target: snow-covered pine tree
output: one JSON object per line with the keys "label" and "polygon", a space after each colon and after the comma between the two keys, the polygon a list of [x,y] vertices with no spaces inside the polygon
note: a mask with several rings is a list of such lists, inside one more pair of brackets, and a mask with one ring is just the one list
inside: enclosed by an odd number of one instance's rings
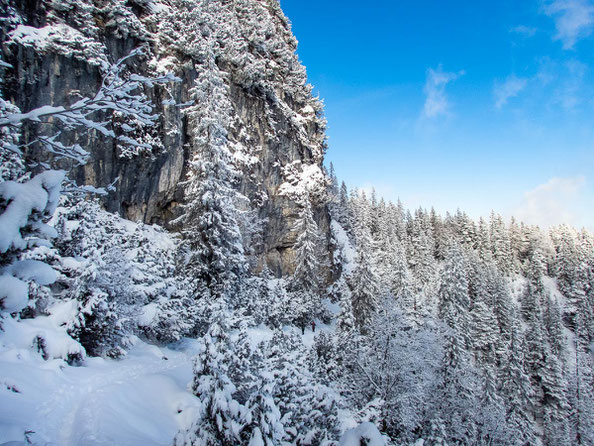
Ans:
{"label": "snow-covered pine tree", "polygon": [[[497,269],[494,264],[491,263],[486,266],[487,280],[487,289],[488,295],[493,299],[493,310],[496,316],[502,340],[506,343],[510,342],[513,321],[512,316],[514,309],[514,305],[508,288],[504,279],[501,274]],[[507,347],[503,344],[499,346],[499,353],[503,353]]]}
{"label": "snow-covered pine tree", "polygon": [[195,359],[192,390],[199,399],[201,403],[199,412],[191,427],[186,431],[177,433],[174,443],[177,446],[230,446],[238,444],[244,424],[246,407],[236,400],[237,387],[231,380],[229,375],[236,363],[235,352],[230,340],[228,323],[229,315],[225,299],[221,297],[214,306],[209,330],[202,339],[201,350]]}
{"label": "snow-covered pine tree", "polygon": [[543,443],[547,445],[564,446],[574,444],[570,437],[571,434],[569,422],[570,408],[567,397],[567,383],[564,377],[559,358],[545,345],[544,362],[541,385],[542,391],[542,403],[544,434]]}
{"label": "snow-covered pine tree", "polygon": [[530,378],[525,371],[523,350],[520,337],[521,335],[519,323],[512,313],[513,322],[507,356],[502,364],[501,373],[501,394],[504,401],[507,413],[507,423],[508,427],[514,435],[514,444],[520,446],[538,444],[531,414],[531,410],[534,392],[530,383]]}
{"label": "snow-covered pine tree", "polygon": [[487,374],[491,376],[495,374],[493,368],[496,364],[497,360],[497,348],[501,344],[500,333],[498,322],[493,309],[493,298],[488,294],[487,279],[486,272],[483,266],[475,261],[473,267],[472,282],[471,286],[472,290],[472,308],[470,312],[470,331],[471,329],[470,342],[478,361],[485,368],[491,369]]}
{"label": "snow-covered pine tree", "polygon": [[453,335],[458,338],[457,345],[465,351],[468,345],[469,311],[470,304],[467,263],[463,250],[455,244],[450,247],[442,275],[442,280],[438,295],[438,312],[439,316],[449,327],[453,331]]}
{"label": "snow-covered pine tree", "polygon": [[[29,305],[36,306],[34,301],[29,302],[29,292],[54,283],[57,277],[55,272],[39,254],[34,254],[35,259],[20,259],[37,248],[51,246],[51,240],[58,235],[53,227],[47,224],[56,210],[62,191],[62,183],[67,180],[71,193],[106,193],[105,189],[76,186],[60,168],[65,165],[76,166],[85,164],[90,154],[77,143],[67,144],[62,134],[70,132],[90,133],[113,139],[120,147],[125,148],[131,156],[144,147],[143,143],[128,135],[116,135],[113,126],[116,117],[133,119],[143,126],[150,127],[156,123],[158,116],[154,115],[151,102],[144,93],[144,86],[164,85],[180,80],[171,75],[148,77],[130,73],[128,64],[132,58],[144,56],[144,50],[137,49],[112,64],[103,64],[103,81],[94,96],[81,98],[70,105],[64,104],[45,105],[23,113],[15,106],[0,98],[0,158],[3,162],[2,177],[0,181],[0,223],[4,229],[0,236],[0,307],[8,313],[18,313]],[[32,123],[41,123],[39,132],[28,132],[25,139],[20,134],[20,127]],[[51,121],[55,126],[44,125]],[[43,133],[48,129],[55,133]]]}
{"label": "snow-covered pine tree", "polygon": [[316,294],[323,282],[323,277],[320,276],[320,269],[323,264],[323,259],[320,258],[320,247],[323,241],[313,216],[311,202],[307,197],[302,204],[294,229],[297,234],[297,239],[294,248],[296,254],[295,263],[295,269],[292,280],[292,288],[298,290],[304,290]]}
{"label": "snow-covered pine tree", "polygon": [[424,213],[418,212],[412,222],[408,245],[408,257],[411,270],[415,277],[425,288],[431,281],[435,272],[434,245],[434,241],[428,228],[428,223]]}
{"label": "snow-covered pine tree", "polygon": [[513,257],[509,238],[509,234],[501,216],[492,212],[490,218],[490,233],[491,251],[493,254],[494,260],[501,272],[506,275],[513,271]]}
{"label": "snow-covered pine tree", "polygon": [[316,317],[321,317],[323,314],[321,302],[321,288],[325,279],[319,274],[325,261],[321,257],[320,245],[323,241],[313,216],[311,201],[305,197],[293,230],[298,234],[294,248],[295,254],[295,270],[290,282],[291,297],[293,301],[293,321],[302,328]]}
{"label": "snow-covered pine tree", "polygon": [[360,328],[365,326],[376,307],[378,299],[378,286],[379,280],[371,262],[370,250],[371,242],[367,231],[359,232],[358,239],[358,245],[356,261],[356,266],[352,274],[347,280],[351,289],[351,293],[353,313]]}
{"label": "snow-covered pine tree", "polygon": [[550,296],[545,301],[544,313],[543,315],[545,328],[548,335],[548,343],[550,346],[552,354],[556,355],[559,358],[563,358],[566,348],[566,340],[563,328],[562,317],[560,306],[556,299]]}
{"label": "snow-covered pine tree", "polygon": [[351,216],[350,205],[348,189],[344,181],[340,185],[339,199],[335,217],[338,222],[349,233],[351,229]]}
{"label": "snow-covered pine tree", "polygon": [[340,311],[336,318],[336,333],[340,339],[346,342],[349,339],[356,333],[356,321],[353,312],[351,290],[343,277],[340,281],[337,285],[339,296]]}
{"label": "snow-covered pine tree", "polygon": [[564,309],[564,316],[573,327],[574,329],[577,310],[586,297],[586,289],[588,286],[584,281],[585,275],[581,273],[581,259],[576,244],[577,240],[576,231],[566,225],[562,225],[552,229],[550,234],[552,239],[555,252],[555,256],[552,266],[552,271],[557,279],[560,290],[566,298],[568,302]]}
{"label": "snow-covered pine tree", "polygon": [[546,265],[542,253],[538,250],[533,252],[527,267],[527,281],[526,288],[522,297],[520,306],[522,315],[526,320],[530,320],[534,315],[538,308],[542,308],[545,301],[545,289],[543,281],[543,276],[546,270]]}
{"label": "snow-covered pine tree", "polygon": [[571,406],[570,421],[573,434],[574,444],[579,445],[585,445],[594,444],[594,360],[591,351],[588,332],[586,327],[582,318],[582,312],[577,311],[575,322],[576,326],[575,339],[575,359],[571,373],[571,382],[569,388],[569,395],[568,400]]}
{"label": "snow-covered pine tree", "polygon": [[385,246],[382,246],[377,262],[378,268],[378,273],[386,290],[393,296],[398,296],[407,282],[412,280],[409,270],[404,249],[398,241],[395,240],[390,243],[385,242]]}
{"label": "snow-covered pine tree", "polygon": [[193,283],[194,293],[199,295],[206,286],[215,297],[234,291],[247,268],[238,221],[239,217],[236,207],[237,192],[232,186],[237,174],[232,164],[227,131],[232,124],[232,106],[229,99],[227,76],[216,64],[216,43],[210,24],[204,24],[200,49],[203,63],[197,66],[198,76],[191,91],[195,104],[187,110],[191,137],[190,159],[185,187],[186,202],[183,207],[183,214],[172,223],[181,226],[185,250],[184,273]]}
{"label": "snow-covered pine tree", "polygon": [[478,252],[479,257],[483,262],[487,262],[492,259],[491,244],[489,236],[489,230],[487,225],[482,216],[479,220],[477,231],[477,243],[476,248]]}
{"label": "snow-covered pine tree", "polygon": [[288,441],[294,444],[322,444],[326,441],[336,440],[337,434],[337,403],[332,393],[315,379],[306,361],[307,357],[300,339],[293,333],[276,330],[269,344],[267,355],[268,367],[274,373],[276,384],[274,391],[274,400],[282,415],[281,421],[284,426]]}
{"label": "snow-covered pine tree", "polygon": [[282,444],[283,440],[286,435],[281,419],[281,414],[273,398],[274,392],[275,380],[272,372],[264,368],[259,372],[253,392],[246,403],[248,415],[245,416],[247,425],[244,431],[244,437],[247,441],[248,446],[274,446]]}

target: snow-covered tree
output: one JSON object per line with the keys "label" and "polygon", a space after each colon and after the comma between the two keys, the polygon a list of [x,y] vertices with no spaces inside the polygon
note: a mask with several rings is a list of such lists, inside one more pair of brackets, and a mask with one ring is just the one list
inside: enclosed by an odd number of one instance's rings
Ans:
{"label": "snow-covered tree", "polygon": [[292,334],[275,331],[267,353],[268,363],[275,376],[276,382],[274,400],[282,415],[281,419],[287,434],[287,440],[292,443],[311,444],[318,444],[336,439],[338,422],[337,415],[337,403],[335,397],[330,390],[316,380],[306,362],[308,356],[304,354],[301,342]]}
{"label": "snow-covered tree", "polygon": [[379,280],[373,268],[369,254],[366,249],[367,244],[361,243],[357,252],[357,259],[356,257],[357,266],[348,280],[351,289],[351,293],[353,313],[359,325],[364,326],[369,320],[376,307],[378,298],[378,284]]}
{"label": "snow-covered tree", "polygon": [[195,359],[192,391],[201,400],[200,412],[188,431],[178,433],[175,439],[175,446],[222,445],[236,445],[240,440],[240,435],[244,425],[245,407],[236,400],[235,395],[237,388],[229,376],[235,363],[234,352],[229,336],[229,327],[226,321],[229,317],[224,299],[219,299],[213,312],[210,328],[202,340],[201,350]]}
{"label": "snow-covered tree", "polygon": [[[23,123],[44,123],[51,121],[64,131],[91,132],[115,139],[118,144],[135,149],[142,148],[142,143],[131,137],[124,135],[117,136],[112,127],[112,120],[104,117],[115,115],[134,118],[146,126],[154,125],[158,117],[152,113],[152,104],[143,92],[143,87],[169,83],[178,79],[170,75],[151,78],[129,73],[127,63],[131,58],[143,55],[143,50],[133,50],[129,55],[106,67],[101,85],[94,97],[84,97],[70,105],[45,105],[24,113],[1,99],[0,103],[1,157],[13,165],[9,173],[4,173],[0,185],[0,222],[4,229],[0,238],[0,301],[8,312],[19,312],[27,305],[29,284],[34,282],[42,286],[54,283],[56,276],[52,269],[41,260],[33,260],[23,263],[18,257],[37,246],[48,245],[57,234],[47,223],[54,214],[62,189],[62,184],[67,177],[65,171],[53,169],[57,162],[66,159],[75,164],[84,164],[90,153],[78,144],[67,144],[62,142],[61,131],[51,134],[39,133],[33,141],[20,141],[18,134]],[[25,157],[23,148],[38,146],[41,159]],[[84,188],[74,188],[79,192],[91,191],[105,193],[104,189]],[[30,166],[16,175],[19,166],[23,166],[26,160]],[[42,172],[33,175],[32,165],[38,166]]]}
{"label": "snow-covered tree", "polygon": [[312,292],[316,293],[322,284],[323,279],[320,275],[320,270],[323,264],[323,259],[320,258],[320,250],[323,240],[319,233],[318,227],[313,217],[312,209],[310,200],[306,199],[300,211],[299,216],[295,224],[295,230],[298,235],[294,248],[296,254],[295,265],[296,263],[292,284],[293,288]]}
{"label": "snow-covered tree", "polygon": [[411,443],[416,440],[428,416],[428,403],[435,395],[437,383],[437,370],[440,364],[442,338],[429,326],[417,326],[400,311],[395,309],[390,301],[384,301],[368,325],[368,334],[357,347],[357,351],[347,354],[348,373],[344,376],[345,386],[349,386],[352,400],[361,409],[370,404],[374,405],[376,412],[375,418],[366,421],[376,422],[382,431],[398,442]]}
{"label": "snow-covered tree", "polygon": [[509,349],[501,370],[501,379],[502,385],[501,392],[507,412],[507,422],[510,430],[516,434],[515,445],[536,444],[536,437],[530,409],[532,407],[533,395],[533,390],[530,384],[530,379],[525,371],[523,351],[521,347],[519,324],[514,317],[514,324],[512,328]]}
{"label": "snow-covered tree", "polygon": [[199,295],[207,286],[215,297],[225,293],[234,291],[247,266],[238,222],[239,216],[236,205],[237,193],[232,186],[237,174],[232,164],[228,138],[228,130],[232,123],[232,108],[228,95],[227,74],[219,69],[216,64],[215,41],[212,30],[205,25],[199,51],[205,61],[196,67],[199,73],[194,86],[190,91],[195,104],[187,110],[191,138],[190,158],[187,179],[184,185],[186,199],[181,216],[173,222],[180,226],[183,237],[186,258],[183,265],[184,272],[193,282],[194,293]]}
{"label": "snow-covered tree", "polygon": [[256,387],[246,403],[248,415],[245,416],[247,424],[245,431],[244,436],[249,433],[249,441],[247,444],[251,446],[273,446],[281,444],[285,435],[284,427],[281,421],[281,414],[273,398],[275,381],[272,371],[262,370],[259,374],[256,383]]}
{"label": "snow-covered tree", "polygon": [[442,280],[438,295],[439,301],[438,305],[440,318],[453,330],[454,335],[457,339],[456,345],[465,350],[468,342],[469,315],[468,314],[470,305],[467,263],[461,248],[453,244],[449,251],[445,266],[442,275]]}
{"label": "snow-covered tree", "polygon": [[509,234],[501,216],[491,212],[490,221],[490,233],[491,251],[493,254],[493,258],[501,272],[508,275],[513,269],[513,259],[509,237]]}

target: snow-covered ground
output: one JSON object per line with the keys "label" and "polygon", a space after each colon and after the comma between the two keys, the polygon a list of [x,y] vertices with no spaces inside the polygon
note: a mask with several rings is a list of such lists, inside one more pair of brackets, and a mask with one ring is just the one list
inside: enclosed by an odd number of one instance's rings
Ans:
{"label": "snow-covered ground", "polygon": [[[199,401],[187,388],[192,379],[192,363],[198,347],[195,340],[186,339],[178,343],[162,348],[134,339],[127,355],[119,360],[86,357],[82,366],[70,366],[62,359],[43,360],[40,353],[30,344],[32,329],[41,329],[28,320],[19,323],[6,318],[3,342],[0,346],[0,446],[29,444],[49,446],[146,446],[169,445],[178,430],[189,428],[198,409]],[[247,329],[254,346],[262,341],[272,339],[273,331],[263,325]],[[317,333],[333,331],[333,327],[316,320],[316,333],[307,327],[302,338],[305,346],[312,346]],[[300,329],[293,327],[284,327],[289,330],[300,334]],[[54,333],[60,333],[55,329],[46,331]]]}
{"label": "snow-covered ground", "polygon": [[26,437],[35,445],[78,446],[110,445],[125,446],[137,446],[169,445],[177,431],[190,426],[198,406],[198,400],[187,389],[192,377],[192,364],[196,343],[189,339],[167,348],[159,348],[138,340],[122,360],[109,360],[98,358],[87,358],[81,367],[67,366],[62,359],[45,361],[34,351],[22,349],[6,349],[0,353],[0,446],[15,441],[25,444]]}

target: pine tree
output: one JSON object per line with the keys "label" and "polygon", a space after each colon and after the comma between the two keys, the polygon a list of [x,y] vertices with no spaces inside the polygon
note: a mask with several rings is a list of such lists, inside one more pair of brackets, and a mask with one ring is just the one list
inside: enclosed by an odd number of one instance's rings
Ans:
{"label": "pine tree", "polygon": [[521,301],[521,311],[523,316],[527,321],[534,317],[535,312],[541,307],[545,299],[545,289],[543,281],[543,277],[545,270],[544,258],[539,250],[538,250],[533,253],[528,266],[527,277],[527,286]]}
{"label": "pine tree", "polygon": [[336,440],[337,412],[336,402],[323,386],[316,382],[306,363],[307,356],[304,352],[301,340],[296,338],[295,334],[275,331],[269,345],[267,355],[268,367],[274,373],[276,384],[274,388],[274,400],[281,413],[282,421],[287,435],[286,439],[293,444],[318,444],[326,440]]}
{"label": "pine tree", "polygon": [[563,353],[564,353],[566,341],[563,329],[564,329],[562,321],[561,310],[558,302],[551,297],[545,299],[545,305],[544,322],[548,337],[548,342],[551,348],[552,353],[561,359]]}
{"label": "pine tree", "polygon": [[425,220],[424,214],[418,213],[417,217],[413,220],[411,228],[411,234],[409,239],[408,258],[411,270],[417,280],[423,284],[428,284],[432,278],[435,272],[435,263],[433,255],[434,251],[434,242],[426,227],[430,225]]}
{"label": "pine tree", "polygon": [[495,261],[500,271],[507,275],[513,271],[513,257],[511,249],[511,245],[508,231],[501,216],[492,212],[490,220],[490,233],[491,249]]}
{"label": "pine tree", "polygon": [[286,435],[284,429],[281,419],[281,414],[273,398],[274,392],[275,380],[272,372],[264,369],[259,374],[254,390],[246,404],[248,415],[245,416],[247,427],[245,428],[244,437],[249,435],[248,446],[274,446],[282,444],[283,439]]}
{"label": "pine tree", "polygon": [[465,350],[468,344],[468,338],[469,318],[468,313],[470,305],[467,264],[463,252],[460,247],[456,245],[452,245],[449,250],[448,254],[442,275],[442,280],[438,295],[439,301],[438,305],[440,318],[446,323],[453,332],[457,340],[452,345]]}
{"label": "pine tree", "polygon": [[524,234],[521,227],[518,224],[514,217],[512,215],[509,227],[509,238],[513,261],[513,266],[514,270],[520,270],[521,260],[526,247],[525,243]]}
{"label": "pine tree", "polygon": [[498,323],[492,308],[486,301],[487,295],[481,292],[474,301],[470,316],[471,338],[472,347],[476,354],[478,361],[482,363],[485,368],[493,367],[496,363],[496,356],[497,349],[500,344]]}
{"label": "pine tree", "polygon": [[330,189],[333,196],[338,197],[339,193],[339,188],[338,181],[334,167],[333,163],[331,161],[330,164],[330,168],[329,172],[330,182]]}
{"label": "pine tree", "polygon": [[403,243],[407,240],[406,225],[406,213],[403,205],[399,198],[394,211],[394,219],[393,223],[395,227],[395,232],[400,242]]}
{"label": "pine tree", "polygon": [[501,392],[507,412],[507,423],[511,431],[515,433],[515,444],[520,446],[537,444],[529,408],[532,407],[533,393],[529,377],[525,372],[523,360],[523,350],[521,346],[520,339],[519,325],[514,316],[508,353],[501,370],[501,381],[502,383]]}
{"label": "pine tree", "polygon": [[430,213],[431,230],[434,241],[434,257],[438,260],[445,260],[447,250],[450,244],[450,240],[448,232],[443,220],[440,215],[439,216],[432,206]]}
{"label": "pine tree", "polygon": [[584,281],[584,275],[581,268],[582,264],[576,244],[577,239],[575,231],[564,224],[550,233],[555,249],[555,257],[552,270],[557,279],[560,290],[569,302],[565,309],[565,316],[574,329],[577,311],[582,302],[586,300],[586,293],[587,285]]}
{"label": "pine tree", "polygon": [[[239,331],[236,339],[229,341],[233,351],[228,352],[229,357],[233,359],[233,363],[228,367],[228,376],[232,383],[237,387],[233,397],[237,402],[247,408],[247,403],[253,392],[257,381],[257,376],[263,363],[259,348],[252,348],[250,336],[248,329],[248,322],[244,319],[239,319]],[[224,323],[223,328],[230,328],[228,323]],[[243,416],[248,416],[246,412]]]}
{"label": "pine tree", "polygon": [[339,302],[340,306],[340,311],[336,319],[336,328],[337,334],[341,340],[347,340],[356,332],[356,321],[353,312],[351,291],[345,280],[341,278],[339,284],[339,292],[340,298]]}
{"label": "pine tree", "polygon": [[446,332],[442,363],[438,373],[440,387],[439,392],[435,397],[438,408],[439,417],[447,428],[448,437],[446,441],[461,444],[471,444],[475,442],[478,398],[479,390],[474,368],[471,365],[469,355],[463,342],[463,337],[456,333],[452,328]]}
{"label": "pine tree", "polygon": [[545,351],[544,366],[541,385],[543,394],[542,402],[544,433],[544,443],[548,445],[564,446],[572,444],[570,437],[570,431],[568,421],[570,408],[567,399],[567,385],[563,377],[561,365],[557,356],[550,351]]}
{"label": "pine tree", "polygon": [[377,261],[375,262],[378,266],[378,274],[382,280],[382,282],[387,291],[394,296],[398,295],[404,285],[406,280],[409,280],[409,270],[404,250],[398,241],[393,241],[381,249]]}
{"label": "pine tree", "polygon": [[348,190],[346,185],[343,180],[340,187],[339,198],[336,215],[336,219],[345,230],[349,233],[352,230],[351,221],[350,203]]}
{"label": "pine tree", "polygon": [[379,280],[371,263],[370,252],[370,248],[371,244],[369,234],[365,231],[359,232],[356,262],[356,266],[351,276],[347,279],[351,290],[353,313],[358,323],[359,327],[363,327],[369,320],[377,304],[377,287]]}
{"label": "pine tree", "polygon": [[577,312],[575,321],[576,325],[575,342],[575,362],[573,372],[569,401],[572,408],[570,419],[572,426],[576,445],[587,445],[594,444],[594,361],[591,354],[589,337],[580,312]]}
{"label": "pine tree", "polygon": [[476,248],[478,244],[477,230],[474,222],[470,219],[466,213],[462,212],[458,209],[453,219],[457,234],[458,241],[463,247],[471,249]]}
{"label": "pine tree", "polygon": [[489,231],[486,223],[482,217],[479,220],[477,231],[477,244],[476,248],[478,252],[480,259],[484,262],[488,262],[492,260],[491,244],[489,236]]}
{"label": "pine tree", "polygon": [[298,234],[294,248],[296,255],[295,263],[296,265],[292,281],[292,287],[297,290],[301,290],[316,293],[321,285],[323,279],[320,275],[320,269],[323,263],[320,257],[320,247],[323,241],[320,236],[317,224],[314,220],[310,201],[307,199],[301,208],[300,213],[295,225],[295,230]]}
{"label": "pine tree", "polygon": [[[504,342],[510,342],[513,322],[512,316],[514,312],[514,305],[508,288],[503,278],[494,265],[487,265],[487,290],[488,294],[494,300],[493,308],[497,319],[501,337]],[[500,346],[500,350],[504,350],[504,346]]]}
{"label": "pine tree", "polygon": [[175,446],[230,446],[239,443],[241,431],[244,427],[245,407],[235,399],[236,387],[229,377],[229,373],[235,366],[234,352],[229,339],[229,327],[226,321],[229,316],[226,309],[226,303],[221,298],[214,310],[211,325],[207,333],[204,337],[201,352],[195,357],[194,372],[194,379],[192,385],[192,391],[201,401],[200,410],[195,421],[188,431],[178,433],[174,442]]}
{"label": "pine tree", "polygon": [[200,49],[205,62],[198,68],[199,74],[191,93],[196,104],[187,111],[190,124],[191,148],[188,176],[185,186],[186,203],[183,207],[183,214],[173,223],[181,226],[187,254],[184,267],[197,293],[204,286],[209,287],[216,297],[235,287],[239,279],[247,270],[238,222],[239,216],[235,206],[236,193],[232,184],[237,174],[232,165],[228,139],[228,129],[231,124],[232,109],[225,74],[216,66],[215,41],[209,28],[202,30],[206,35]]}

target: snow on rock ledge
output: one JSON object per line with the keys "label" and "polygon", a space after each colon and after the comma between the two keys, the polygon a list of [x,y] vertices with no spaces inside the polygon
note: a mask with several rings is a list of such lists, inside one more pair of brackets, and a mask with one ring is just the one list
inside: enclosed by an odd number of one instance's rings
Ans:
{"label": "snow on rock ledge", "polygon": [[11,34],[11,42],[19,44],[26,47],[32,47],[41,53],[54,52],[67,57],[73,57],[88,64],[105,68],[109,65],[101,44],[87,37],[79,31],[65,24],[55,24],[39,28],[23,25],[19,25]]}

